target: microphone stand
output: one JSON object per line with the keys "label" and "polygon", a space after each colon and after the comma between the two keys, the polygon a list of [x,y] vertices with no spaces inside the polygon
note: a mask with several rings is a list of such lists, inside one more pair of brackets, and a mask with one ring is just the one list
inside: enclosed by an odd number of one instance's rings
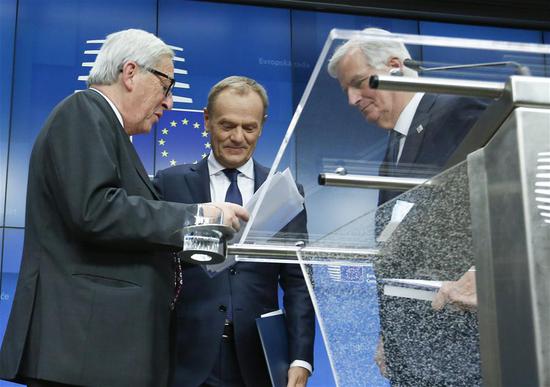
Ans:
{"label": "microphone stand", "polygon": [[518,75],[530,76],[531,74],[529,68],[518,63],[513,61],[491,62],[471,64],[459,65],[444,66],[436,67],[423,67],[420,62],[410,59],[405,59],[402,64],[407,67],[416,71],[426,72],[448,70],[473,68],[490,67],[511,66],[515,67],[517,76]]}

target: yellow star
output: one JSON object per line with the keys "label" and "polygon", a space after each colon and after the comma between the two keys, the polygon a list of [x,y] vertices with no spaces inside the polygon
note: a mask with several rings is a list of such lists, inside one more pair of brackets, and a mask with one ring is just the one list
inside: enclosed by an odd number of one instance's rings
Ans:
{"label": "yellow star", "polygon": [[206,130],[202,132],[202,137],[207,137],[208,136],[208,132]]}
{"label": "yellow star", "polygon": [[208,154],[204,153],[201,155],[203,160],[205,158],[208,156],[206,155]]}
{"label": "yellow star", "polygon": [[181,121],[183,125],[188,125],[188,121],[189,122],[187,118],[186,118]]}
{"label": "yellow star", "polygon": [[164,146],[166,141],[163,139],[161,139],[158,141],[159,145]]}
{"label": "yellow star", "polygon": [[173,121],[170,122],[171,127],[176,127],[177,126],[177,122],[173,120]]}
{"label": "yellow star", "polygon": [[200,124],[197,122],[196,121],[193,125],[193,127],[197,129],[200,128]]}
{"label": "yellow star", "polygon": [[162,157],[167,157],[169,153],[165,150],[161,152]]}
{"label": "yellow star", "polygon": [[175,166],[176,164],[176,160],[172,159],[170,162],[171,167],[172,166]]}
{"label": "yellow star", "polygon": [[204,144],[204,145],[206,149],[210,149],[211,148],[211,144],[208,142]]}
{"label": "yellow star", "polygon": [[167,128],[163,128],[165,129],[162,129],[162,134],[164,135],[168,135],[169,131]]}

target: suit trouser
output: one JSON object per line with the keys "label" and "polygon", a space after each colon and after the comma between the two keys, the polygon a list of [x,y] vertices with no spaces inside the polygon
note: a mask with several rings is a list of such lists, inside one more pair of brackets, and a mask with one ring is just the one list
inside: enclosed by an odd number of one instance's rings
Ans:
{"label": "suit trouser", "polygon": [[206,381],[203,383],[201,387],[241,387],[245,385],[243,380],[241,374],[237,358],[232,324],[226,323],[220,343],[218,356],[211,372]]}

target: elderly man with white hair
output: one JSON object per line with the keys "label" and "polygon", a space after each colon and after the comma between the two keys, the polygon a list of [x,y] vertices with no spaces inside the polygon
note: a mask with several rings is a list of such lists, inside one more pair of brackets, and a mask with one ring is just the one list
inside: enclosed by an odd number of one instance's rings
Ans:
{"label": "elderly man with white hair", "polygon": [[[409,51],[400,40],[392,38],[388,31],[375,28],[363,29],[366,34],[349,40],[336,49],[328,64],[328,73],[338,80],[348,99],[349,104],[356,107],[366,119],[389,132],[389,139],[379,172],[380,176],[419,177],[429,178],[441,171],[446,162],[485,109],[488,102],[475,98],[410,92],[370,89],[369,78],[374,75],[388,75],[418,77],[417,73],[404,65],[405,60],[411,58]],[[479,355],[476,316],[470,312],[476,308],[475,271],[467,271],[459,281],[447,281],[436,296],[432,311],[428,305],[420,312],[404,316],[403,313],[414,308],[409,301],[385,298],[381,306],[381,321],[386,357],[384,362],[380,344],[377,360],[383,371],[394,385],[434,386],[439,385],[466,385],[471,386],[480,384]],[[391,256],[379,264],[377,270],[388,274],[387,269],[395,276],[404,275],[395,268],[407,268],[407,274],[420,279],[423,266],[434,262],[419,262],[409,247],[407,256]],[[448,303],[453,304],[463,310],[471,324],[464,324],[442,308]],[[379,206],[400,195],[399,191],[381,190],[379,194]],[[462,230],[447,237],[458,239],[457,246],[468,246],[468,230]],[[450,259],[460,265],[464,257],[458,248],[445,259]],[[428,332],[422,322],[440,320],[441,325],[431,327],[434,332]],[[427,319],[419,317],[412,326],[408,323],[417,316],[432,316]],[[376,227],[380,231],[384,225],[378,220]],[[441,230],[440,240],[444,240],[445,230]],[[454,362],[461,355],[464,359],[459,359],[460,365]]]}
{"label": "elderly man with white hair", "polygon": [[144,31],[131,29],[109,35],[102,47],[88,79],[89,89],[69,96],[54,109],[36,139],[30,159],[23,255],[14,302],[0,354],[0,377],[34,386],[167,386],[170,378],[171,319],[176,285],[181,286],[171,254],[159,253],[181,249],[182,239],[179,231],[200,206],[207,214],[223,210],[227,224],[238,229],[238,217],[247,221],[248,213],[238,205],[221,203],[192,205],[160,201],[158,196],[130,140],[130,136],[149,132],[165,111],[172,108],[172,89],[174,82],[173,51],[157,37]]}

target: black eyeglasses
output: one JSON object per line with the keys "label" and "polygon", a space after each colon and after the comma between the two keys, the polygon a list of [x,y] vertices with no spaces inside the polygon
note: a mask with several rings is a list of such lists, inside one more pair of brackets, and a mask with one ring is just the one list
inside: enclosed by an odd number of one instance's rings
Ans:
{"label": "black eyeglasses", "polygon": [[146,70],[155,75],[169,80],[170,82],[169,86],[166,86],[161,80],[161,84],[163,88],[164,92],[164,96],[165,98],[169,96],[172,91],[174,86],[176,82],[176,80],[161,72],[152,68],[145,68]]}

